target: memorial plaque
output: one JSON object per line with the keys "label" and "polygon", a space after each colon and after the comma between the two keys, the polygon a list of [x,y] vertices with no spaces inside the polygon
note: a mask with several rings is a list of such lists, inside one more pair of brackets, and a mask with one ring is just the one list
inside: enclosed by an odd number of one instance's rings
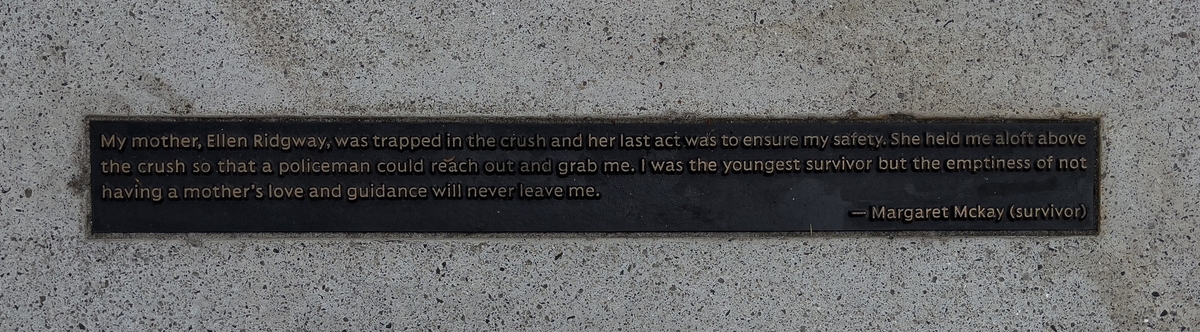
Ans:
{"label": "memorial plaque", "polygon": [[196,232],[576,232],[881,231],[934,230],[959,231],[1097,231],[1098,227],[1099,122],[1095,120],[1014,121],[723,121],[635,123],[609,122],[418,122],[389,119],[321,119],[93,118],[89,119],[91,227],[93,233]]}

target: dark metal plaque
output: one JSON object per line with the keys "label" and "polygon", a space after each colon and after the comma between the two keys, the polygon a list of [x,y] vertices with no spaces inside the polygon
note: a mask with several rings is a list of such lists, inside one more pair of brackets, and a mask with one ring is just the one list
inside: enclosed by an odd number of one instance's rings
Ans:
{"label": "dark metal plaque", "polygon": [[736,231],[1094,231],[1098,229],[1098,121],[817,121],[665,123],[410,122],[375,119],[354,120],[176,119],[90,118],[91,231],[97,233],[192,232],[713,232]]}

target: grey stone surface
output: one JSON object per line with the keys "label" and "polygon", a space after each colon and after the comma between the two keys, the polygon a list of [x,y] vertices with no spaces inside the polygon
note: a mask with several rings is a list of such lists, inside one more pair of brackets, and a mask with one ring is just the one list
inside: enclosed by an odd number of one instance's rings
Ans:
{"label": "grey stone surface", "polygon": [[[783,330],[794,331],[905,330],[1200,331],[1200,252],[1196,244],[1200,175],[1197,85],[1200,81],[1200,1],[1061,1],[1016,3],[973,1],[582,1],[414,2],[336,1],[9,1],[0,1],[0,328],[7,330],[264,330]],[[228,115],[441,116],[872,117],[897,113],[920,117],[1103,118],[1102,229],[1097,235],[1056,237],[950,236],[926,233],[863,237],[796,234],[572,235],[188,235],[99,240],[86,235],[86,115]]]}

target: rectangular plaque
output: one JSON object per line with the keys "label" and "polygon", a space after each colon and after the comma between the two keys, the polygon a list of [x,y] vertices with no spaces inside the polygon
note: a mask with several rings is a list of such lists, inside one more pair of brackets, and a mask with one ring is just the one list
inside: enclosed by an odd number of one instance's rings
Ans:
{"label": "rectangular plaque", "polygon": [[935,230],[954,231],[1094,231],[1098,229],[1098,120],[1014,121],[711,121],[684,123],[546,122],[417,122],[386,119],[302,119],[93,118],[89,119],[91,227],[93,233],[196,232],[588,232],[873,231]]}

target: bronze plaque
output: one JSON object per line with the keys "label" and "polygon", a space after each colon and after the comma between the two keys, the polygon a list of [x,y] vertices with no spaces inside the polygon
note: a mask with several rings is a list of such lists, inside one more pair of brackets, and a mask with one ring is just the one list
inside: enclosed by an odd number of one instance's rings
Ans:
{"label": "bronze plaque", "polygon": [[324,119],[90,118],[91,231],[95,233],[254,232],[577,232],[886,231],[931,230],[958,231],[1094,231],[1098,229],[1098,120],[1008,121],[786,121],[752,122],[718,120],[682,123],[562,122],[419,122],[388,119]]}

